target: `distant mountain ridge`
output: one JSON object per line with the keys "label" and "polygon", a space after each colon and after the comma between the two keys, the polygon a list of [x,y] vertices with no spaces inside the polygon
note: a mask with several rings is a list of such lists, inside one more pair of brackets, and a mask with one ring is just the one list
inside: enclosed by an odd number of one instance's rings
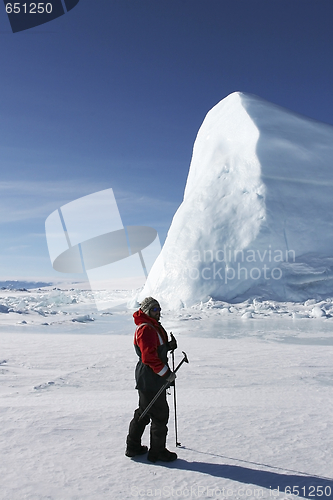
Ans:
{"label": "distant mountain ridge", "polygon": [[50,286],[54,283],[39,282],[29,281],[9,280],[5,280],[7,281],[0,281],[0,288],[9,289],[30,289],[41,288],[46,286]]}

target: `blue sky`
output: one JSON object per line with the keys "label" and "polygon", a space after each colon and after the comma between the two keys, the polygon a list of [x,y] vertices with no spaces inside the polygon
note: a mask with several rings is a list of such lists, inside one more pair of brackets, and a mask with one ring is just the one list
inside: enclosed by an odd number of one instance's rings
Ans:
{"label": "blue sky", "polygon": [[87,194],[113,187],[124,225],[147,225],[156,228],[163,242],[175,211],[181,203],[196,134],[207,112],[219,101],[234,91],[248,92],[307,116],[333,125],[333,4],[331,0],[82,0],[67,14],[40,27],[13,34],[3,7],[0,11],[0,207],[1,213],[0,280],[17,278],[48,279],[64,277],[52,269],[46,244],[44,224],[48,215],[62,205]]}

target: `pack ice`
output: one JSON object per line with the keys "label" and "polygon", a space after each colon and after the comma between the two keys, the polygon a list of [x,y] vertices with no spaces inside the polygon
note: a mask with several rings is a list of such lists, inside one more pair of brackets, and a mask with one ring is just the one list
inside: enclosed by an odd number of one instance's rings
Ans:
{"label": "pack ice", "polygon": [[333,273],[333,127],[301,116],[251,95],[237,92],[229,95],[208,112],[197,134],[183,200],[174,217],[163,248],[150,273],[144,289],[138,299],[150,294],[159,297],[164,307],[176,308],[211,299],[239,302],[256,297],[264,300],[301,301],[311,298],[319,299],[332,295]]}

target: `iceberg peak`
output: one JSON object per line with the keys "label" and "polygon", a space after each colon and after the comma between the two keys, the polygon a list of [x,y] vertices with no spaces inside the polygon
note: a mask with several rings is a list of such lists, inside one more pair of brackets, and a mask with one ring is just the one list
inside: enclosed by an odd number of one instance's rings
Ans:
{"label": "iceberg peak", "polygon": [[184,303],[187,307],[210,298],[235,302],[254,297],[278,300],[302,300],[326,296],[333,284],[333,205],[331,192],[333,181],[333,127],[298,115],[250,94],[234,92],[221,101],[208,112],[197,134],[183,200],[174,217],[163,248],[149,275],[146,285],[140,297],[148,293],[157,297],[163,305],[172,308]]}

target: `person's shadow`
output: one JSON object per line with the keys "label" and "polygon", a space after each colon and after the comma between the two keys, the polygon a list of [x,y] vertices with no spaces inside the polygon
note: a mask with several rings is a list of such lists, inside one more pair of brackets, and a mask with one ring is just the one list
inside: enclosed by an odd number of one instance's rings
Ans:
{"label": "person's shadow", "polygon": [[[291,474],[273,472],[255,469],[237,465],[214,464],[205,462],[189,462],[179,458],[176,462],[166,463],[157,462],[156,465],[162,465],[169,468],[193,471],[220,478],[228,479],[249,485],[253,485],[257,489],[261,487],[272,491],[271,498],[284,498],[292,493],[300,497],[311,499],[318,499],[322,500],[333,499],[333,479],[320,477],[320,476],[305,474],[295,471],[290,471]],[[216,457],[227,458],[219,455],[209,454]],[[272,467],[261,464],[256,464],[265,467]]]}

